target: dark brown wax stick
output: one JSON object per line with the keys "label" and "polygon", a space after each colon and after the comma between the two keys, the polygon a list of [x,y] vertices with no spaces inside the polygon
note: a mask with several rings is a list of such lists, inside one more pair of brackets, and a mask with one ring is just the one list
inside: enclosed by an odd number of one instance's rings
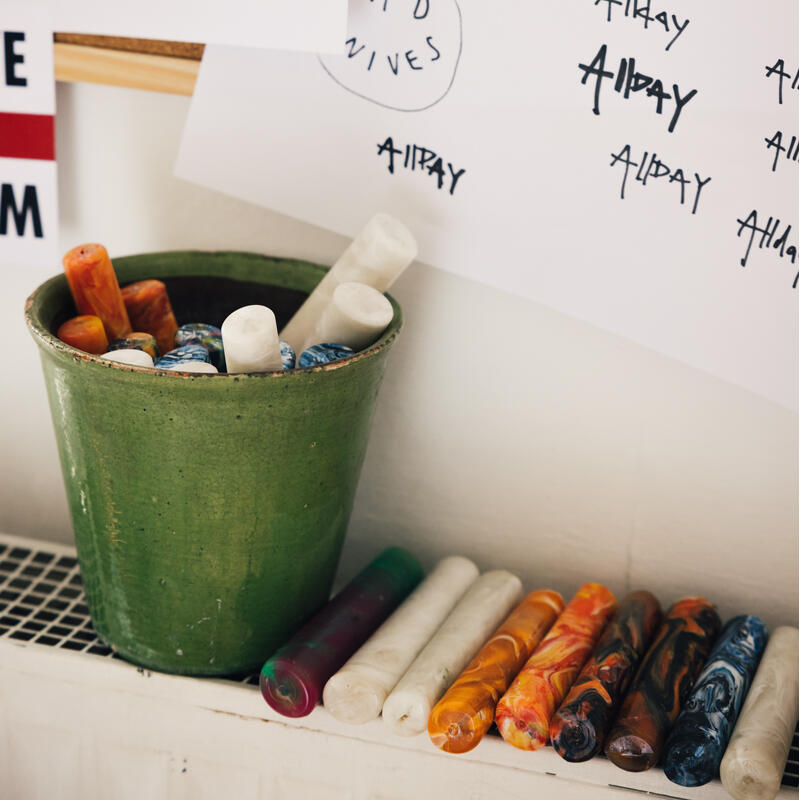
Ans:
{"label": "dark brown wax stick", "polygon": [[625,692],[633,679],[637,668],[662,619],[660,603],[649,591],[639,591],[629,594],[622,602],[618,612],[603,633],[592,655],[550,723],[551,743],[558,754],[568,762],[587,761],[601,749],[615,712]]}
{"label": "dark brown wax stick", "polygon": [[630,692],[624,699],[618,716],[606,740],[605,753],[616,766],[629,771],[643,771],[652,767],[659,761],[666,738],[708,655],[720,629],[721,623],[715,607],[703,598],[685,598],[674,604],[670,609],[652,645],[645,656]]}

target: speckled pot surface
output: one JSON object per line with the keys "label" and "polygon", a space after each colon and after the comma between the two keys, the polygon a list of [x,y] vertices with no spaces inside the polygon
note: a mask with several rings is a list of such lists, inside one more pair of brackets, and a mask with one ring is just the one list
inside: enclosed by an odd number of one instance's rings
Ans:
{"label": "speckled pot surface", "polygon": [[[369,349],[336,364],[283,373],[182,376],[107,362],[64,345],[53,334],[61,322],[76,313],[64,276],[58,276],[41,285],[26,302],[26,320],[40,351],[88,603],[97,632],[122,655],[139,664],[169,672],[199,675],[237,674],[257,669],[285,639],[327,599],[339,558],[368,439],[375,402],[389,350],[401,326],[401,310],[393,299],[394,319],[380,340]],[[204,253],[180,251],[113,259],[121,285],[152,277],[166,282],[178,323],[202,321],[218,325],[238,306],[260,302],[274,309],[280,329],[326,271],[310,263],[235,252]]]}

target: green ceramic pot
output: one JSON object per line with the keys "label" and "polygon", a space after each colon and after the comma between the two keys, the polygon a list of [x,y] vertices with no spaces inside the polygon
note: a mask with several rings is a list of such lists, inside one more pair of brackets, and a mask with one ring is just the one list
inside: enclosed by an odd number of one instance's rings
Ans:
{"label": "green ceramic pot", "polygon": [[[198,675],[227,675],[255,670],[328,598],[343,542],[388,352],[401,326],[401,310],[393,299],[394,320],[374,347],[331,365],[281,373],[183,376],[111,363],[60,342],[52,333],[76,311],[63,275],[41,285],[26,302],[26,320],[40,351],[89,608],[98,634],[123,656],[139,664],[167,672]],[[178,323],[202,321],[217,325],[236,307],[259,302],[273,309],[280,329],[324,274],[324,266],[237,252],[167,252],[114,259],[120,284],[153,277],[166,282]]]}

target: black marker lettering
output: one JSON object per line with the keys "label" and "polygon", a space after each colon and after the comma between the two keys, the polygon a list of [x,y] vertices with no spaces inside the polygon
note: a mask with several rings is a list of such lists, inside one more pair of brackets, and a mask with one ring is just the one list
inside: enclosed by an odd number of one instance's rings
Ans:
{"label": "black marker lettering", "polygon": [[596,78],[593,112],[595,115],[599,115],[599,98],[601,85],[604,78],[612,78],[614,74],[605,70],[605,62],[607,49],[607,45],[603,44],[590,65],[579,64],[579,69],[584,70],[584,75],[580,82],[585,85],[590,75],[594,75]]}
{"label": "black marker lettering", "polygon": [[677,18],[673,13],[672,17],[673,23],[678,32],[676,34],[668,44],[664,50],[668,51],[672,45],[679,37],[688,25],[690,21],[689,18],[685,19],[683,26],[678,22]]}
{"label": "black marker lettering", "polygon": [[629,144],[626,144],[619,154],[611,154],[612,158],[610,166],[615,166],[617,162],[622,161],[625,165],[621,188],[620,198],[624,200],[625,196],[624,192],[630,166],[636,167],[637,163],[632,161],[630,157],[631,153],[631,148]]}
{"label": "black marker lettering", "polygon": [[463,168],[456,172],[453,169],[452,164],[448,162],[448,168],[450,172],[451,176],[451,184],[449,192],[450,195],[453,195],[457,183],[460,178],[465,172],[466,170]]}
{"label": "black marker lettering", "polygon": [[697,189],[694,204],[692,210],[692,214],[695,214],[698,206],[700,194],[704,186],[710,182],[711,178],[710,177],[702,181],[700,177],[695,171],[694,176],[697,183]]}
{"label": "black marker lettering", "polygon": [[382,155],[385,151],[389,153],[389,161],[388,170],[392,175],[394,172],[394,155],[399,155],[402,151],[394,147],[394,145],[392,137],[388,137],[383,144],[378,144],[378,156]]}
{"label": "black marker lettering", "polygon": [[[14,48],[17,41],[25,41],[25,33],[6,31],[4,35],[5,77],[5,82],[7,86],[18,86],[22,87],[27,86],[27,79],[18,75],[16,71],[16,65],[24,62],[24,56],[16,53]],[[7,184],[3,184],[4,191]]]}
{"label": "black marker lettering", "polygon": [[21,209],[17,208],[13,185],[4,182],[0,190],[0,235],[6,235],[8,230],[8,222],[9,212],[13,215],[17,236],[24,236],[28,214],[30,213],[35,238],[43,238],[43,233],[36,187],[32,185],[26,185],[23,194],[23,200]]}
{"label": "black marker lettering", "polygon": [[405,52],[405,56],[410,68],[413,70],[421,70],[424,68],[420,66],[415,66],[414,63],[419,59],[415,56],[411,54],[415,53],[412,49]]}
{"label": "black marker lettering", "polygon": [[432,41],[433,37],[431,36],[427,36],[426,41],[429,47],[436,53],[435,57],[431,58],[431,62],[438,60],[441,56],[440,52],[435,46]]}
{"label": "black marker lettering", "polygon": [[677,84],[673,84],[674,98],[676,102],[676,109],[670,122],[668,129],[669,132],[673,132],[677,123],[678,119],[683,108],[697,93],[696,89],[691,90],[686,96],[682,98],[679,92],[679,88]]}

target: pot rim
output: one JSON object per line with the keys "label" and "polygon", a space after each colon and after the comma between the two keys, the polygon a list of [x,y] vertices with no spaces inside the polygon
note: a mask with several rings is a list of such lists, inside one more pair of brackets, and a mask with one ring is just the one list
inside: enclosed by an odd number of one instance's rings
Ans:
{"label": "pot rim", "polygon": [[[94,364],[101,368],[152,376],[158,378],[169,376],[188,380],[205,379],[234,381],[277,378],[290,379],[295,376],[319,372],[335,371],[377,354],[391,345],[397,337],[402,326],[403,316],[401,307],[388,292],[384,293],[391,304],[394,313],[391,321],[381,336],[370,346],[346,358],[322,365],[265,372],[225,373],[194,373],[131,365],[111,361],[78,349],[58,339],[43,322],[36,311],[42,295],[58,286],[66,287],[66,276],[61,273],[41,283],[26,299],[24,313],[26,324],[40,347],[86,362]],[[320,270],[322,276],[330,267],[301,259],[272,256],[244,251],[223,251],[179,250],[136,254],[117,258],[120,262],[126,258],[148,256],[162,257],[173,254],[195,253],[201,256],[222,255],[231,256],[242,255],[250,259],[254,257],[276,262],[289,262]],[[190,275],[186,277],[227,277],[233,281],[241,278],[222,275],[210,275],[201,271],[196,276]],[[271,285],[265,280],[264,285]]]}

